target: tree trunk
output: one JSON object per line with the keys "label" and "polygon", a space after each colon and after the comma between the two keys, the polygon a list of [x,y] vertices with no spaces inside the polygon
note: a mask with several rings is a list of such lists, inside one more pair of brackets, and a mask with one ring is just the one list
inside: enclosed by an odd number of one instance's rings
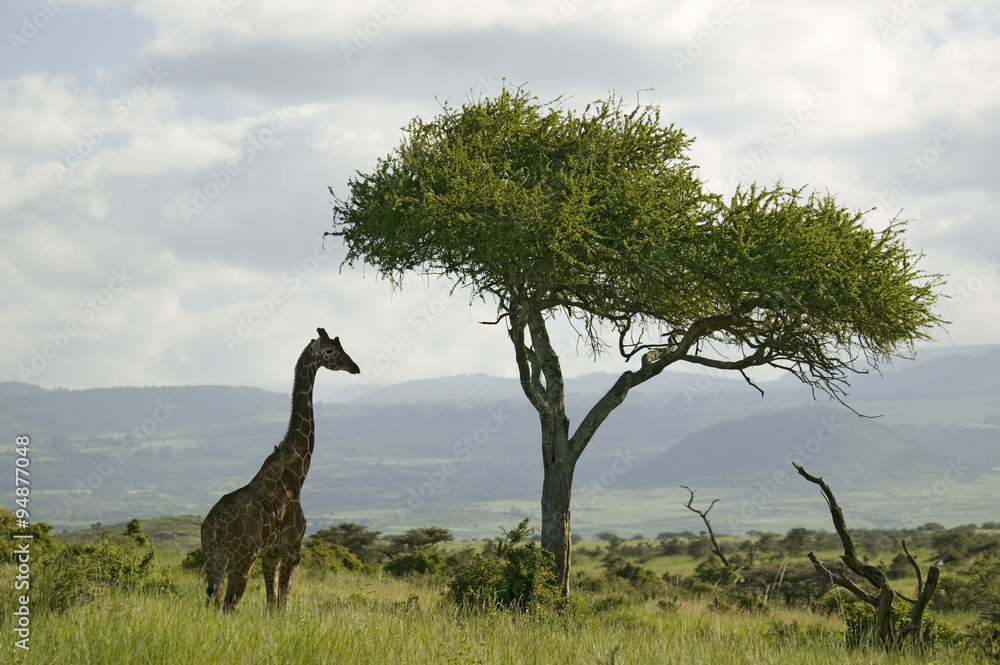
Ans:
{"label": "tree trunk", "polygon": [[555,571],[556,580],[564,596],[568,595],[572,544],[571,537],[570,505],[573,474],[573,465],[550,464],[545,463],[541,501],[542,521],[541,535],[543,548],[555,555]]}

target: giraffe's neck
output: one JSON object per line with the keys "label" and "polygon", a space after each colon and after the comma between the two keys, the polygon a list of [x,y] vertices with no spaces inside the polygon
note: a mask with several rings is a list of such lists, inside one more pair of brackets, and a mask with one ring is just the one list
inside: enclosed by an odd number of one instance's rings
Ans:
{"label": "giraffe's neck", "polygon": [[281,465],[264,465],[283,475],[290,472],[298,478],[300,487],[308,471],[314,444],[313,388],[318,366],[314,359],[311,346],[307,346],[300,356],[296,365],[292,396],[292,409],[287,432],[282,442],[277,446],[269,459],[274,458]]}

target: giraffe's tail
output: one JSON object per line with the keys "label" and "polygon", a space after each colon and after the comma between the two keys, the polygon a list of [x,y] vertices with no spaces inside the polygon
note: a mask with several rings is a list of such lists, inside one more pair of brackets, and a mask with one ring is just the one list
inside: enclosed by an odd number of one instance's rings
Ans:
{"label": "giraffe's tail", "polygon": [[222,596],[222,589],[225,577],[227,565],[225,554],[220,544],[223,533],[221,522],[210,513],[203,523],[201,531],[203,562],[203,570],[207,579],[207,597],[209,602],[220,603]]}

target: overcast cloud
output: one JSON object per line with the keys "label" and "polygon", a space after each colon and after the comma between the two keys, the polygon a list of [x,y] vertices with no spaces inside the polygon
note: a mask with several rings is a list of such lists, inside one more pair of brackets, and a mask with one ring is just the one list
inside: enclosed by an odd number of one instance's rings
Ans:
{"label": "overcast cloud", "polygon": [[[953,321],[937,344],[980,344],[1000,341],[1000,281],[996,259],[1000,241],[997,155],[1000,151],[1000,11],[996,2],[847,1],[832,5],[774,0],[723,0],[719,2],[477,1],[310,2],[303,0],[6,0],[0,9],[0,281],[0,380],[23,380],[50,388],[211,383],[289,389],[294,358],[320,325],[336,336],[368,373],[361,386],[344,376],[321,378],[321,395],[348,397],[374,385],[469,372],[514,376],[513,356],[502,330],[477,324],[493,312],[442,284],[413,280],[400,294],[362,268],[339,270],[344,251],[335,239],[321,240],[331,225],[330,185],[341,197],[354,170],[368,170],[400,141],[400,130],[414,115],[433,116],[440,101],[495,94],[504,82],[580,107],[611,92],[661,106],[663,117],[697,138],[691,155],[711,189],[728,193],[738,182],[774,182],[831,191],[850,207],[868,210],[876,228],[900,211],[911,221],[907,242],[926,253],[924,269],[951,275],[943,315]],[[574,358],[569,330],[560,332],[570,374],[622,368],[621,360]]]}

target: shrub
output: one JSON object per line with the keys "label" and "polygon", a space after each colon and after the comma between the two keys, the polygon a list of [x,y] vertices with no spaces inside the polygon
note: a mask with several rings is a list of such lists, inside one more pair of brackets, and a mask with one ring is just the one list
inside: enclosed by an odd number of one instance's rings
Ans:
{"label": "shrub", "polygon": [[886,578],[890,580],[900,580],[913,572],[912,567],[907,558],[900,552],[895,557],[885,572]]}
{"label": "shrub", "polygon": [[[846,624],[846,645],[850,648],[870,645],[874,642],[875,610],[870,605],[860,602],[851,602],[843,604],[843,614]],[[923,642],[925,647],[932,648],[939,645],[952,644],[958,642],[959,634],[953,625],[925,612],[923,619]],[[909,623],[909,612],[899,612],[894,606],[892,616],[894,633],[898,638]]]}
{"label": "shrub", "polygon": [[305,541],[302,550],[302,564],[305,568],[314,572],[354,572],[360,570],[365,566],[355,555],[342,545],[333,544],[326,540],[310,538]]}
{"label": "shrub", "polygon": [[695,568],[695,577],[700,581],[710,584],[714,584],[727,585],[732,584],[739,580],[739,574],[734,568],[725,566],[716,557],[702,562]]}
{"label": "shrub", "polygon": [[624,580],[630,584],[633,589],[645,599],[651,598],[663,592],[666,586],[652,570],[626,561],[611,562],[608,568],[608,576]]}
{"label": "shrub", "polygon": [[425,549],[420,549],[413,552],[409,552],[398,555],[389,561],[384,567],[385,571],[397,577],[403,577],[413,575],[440,575],[446,570],[446,562],[444,558],[439,552]]}
{"label": "shrub", "polygon": [[150,542],[148,538],[142,529],[140,521],[137,519],[132,519],[126,527],[125,536],[130,537],[140,546],[148,545]]}
{"label": "shrub", "polygon": [[74,605],[93,600],[106,588],[127,591],[179,593],[179,586],[159,572],[156,565],[156,554],[154,549],[137,549],[128,541],[118,542],[105,539],[96,545],[63,547],[44,553],[39,561],[39,568],[42,572],[33,583],[37,606],[49,611],[62,612]]}
{"label": "shrub", "polygon": [[201,548],[197,548],[197,549],[187,553],[181,564],[183,569],[201,571],[203,570],[205,561],[203,551]]}
{"label": "shrub", "polygon": [[345,522],[336,526],[321,530],[314,534],[310,539],[326,541],[333,545],[339,545],[345,548],[364,564],[376,564],[385,559],[385,553],[380,546],[385,545],[379,540],[380,532],[370,530],[363,526]]}
{"label": "shrub", "polygon": [[431,526],[411,529],[402,535],[387,536],[386,540],[390,543],[389,554],[393,555],[403,552],[411,552],[430,547],[439,543],[453,541],[454,537],[449,529]]}
{"label": "shrub", "polygon": [[487,543],[482,554],[474,554],[466,564],[459,568],[449,586],[449,594],[453,601],[463,606],[521,611],[526,611],[554,603],[560,596],[552,570],[554,559],[552,555],[533,542],[523,543],[524,538],[534,530],[528,528],[528,518],[510,531],[504,531],[505,538],[497,543]]}

